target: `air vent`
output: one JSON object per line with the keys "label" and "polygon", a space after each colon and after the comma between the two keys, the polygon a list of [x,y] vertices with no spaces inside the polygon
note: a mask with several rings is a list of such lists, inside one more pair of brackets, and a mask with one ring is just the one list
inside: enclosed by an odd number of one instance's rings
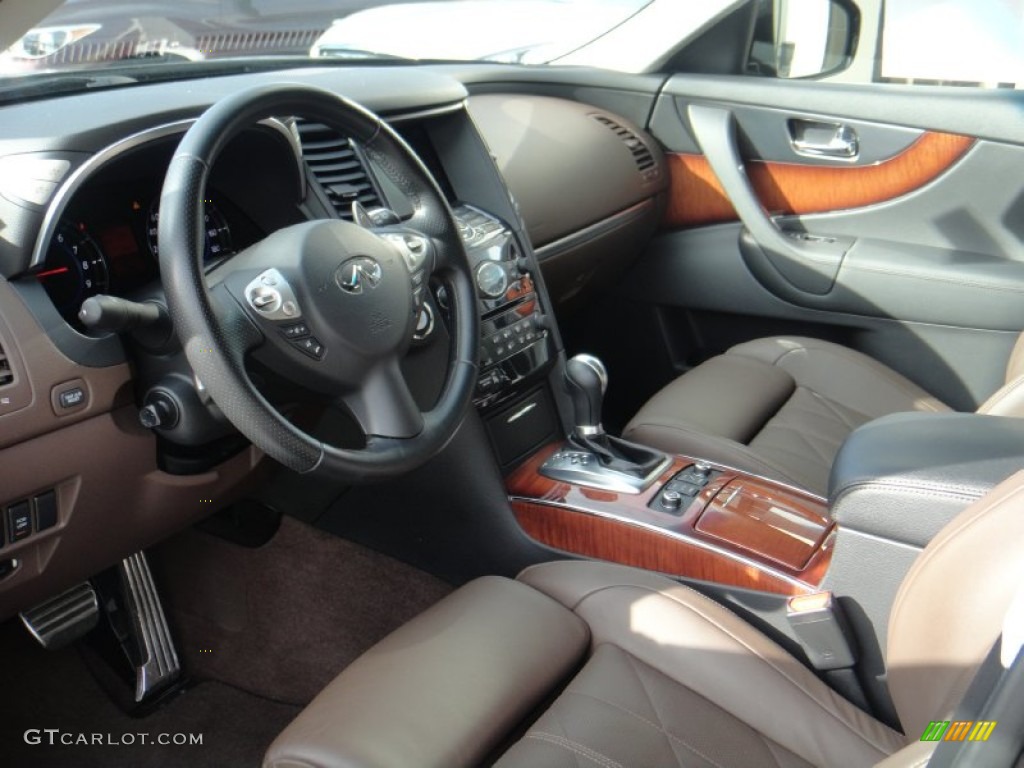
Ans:
{"label": "air vent", "polygon": [[368,174],[362,157],[351,141],[334,130],[322,124],[300,120],[297,123],[304,158],[314,176],[326,192],[334,208],[342,218],[351,220],[351,205],[353,201],[358,201],[368,208],[381,206],[380,196]]}
{"label": "air vent", "polygon": [[3,387],[13,383],[14,375],[10,365],[10,362],[4,351],[2,345],[0,345],[0,387]]}
{"label": "air vent", "polygon": [[605,115],[593,114],[594,119],[611,129],[623,142],[632,154],[638,169],[645,176],[658,176],[658,168],[652,153],[638,135]]}

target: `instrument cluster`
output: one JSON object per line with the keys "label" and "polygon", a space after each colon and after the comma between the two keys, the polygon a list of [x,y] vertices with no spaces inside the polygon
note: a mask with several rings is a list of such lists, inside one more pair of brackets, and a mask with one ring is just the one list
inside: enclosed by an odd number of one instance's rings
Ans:
{"label": "instrument cluster", "polygon": [[[106,185],[90,189],[66,210],[47,249],[45,261],[35,274],[62,316],[73,326],[80,326],[77,316],[83,302],[92,295],[103,294],[127,296],[159,279],[158,260],[159,182],[143,182],[132,185]],[[232,222],[240,218],[240,213],[225,199],[213,192],[205,205],[205,259],[210,265],[233,255],[238,247]],[[255,238],[242,237],[246,245]]]}

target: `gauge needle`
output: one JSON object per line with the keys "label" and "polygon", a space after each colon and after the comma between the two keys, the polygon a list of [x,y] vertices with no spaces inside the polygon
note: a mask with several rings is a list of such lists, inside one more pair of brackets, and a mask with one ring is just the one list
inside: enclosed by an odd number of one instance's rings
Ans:
{"label": "gauge needle", "polygon": [[64,266],[44,271],[36,274],[37,279],[41,279],[66,273],[70,271],[69,267]]}

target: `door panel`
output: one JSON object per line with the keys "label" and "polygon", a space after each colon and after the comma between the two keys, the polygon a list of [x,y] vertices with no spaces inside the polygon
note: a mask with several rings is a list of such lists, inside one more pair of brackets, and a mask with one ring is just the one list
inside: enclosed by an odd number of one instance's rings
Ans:
{"label": "door panel", "polygon": [[[999,385],[1014,338],[1024,324],[1024,198],[1018,183],[1024,176],[1024,136],[1019,115],[1024,99],[1017,93],[878,86],[858,87],[736,78],[676,76],[669,81],[653,113],[650,128],[669,150],[672,185],[663,230],[629,283],[630,296],[664,307],[665,323],[682,323],[688,331],[667,336],[689,339],[692,347],[674,350],[681,363],[690,364],[735,342],[737,322],[721,337],[706,319],[728,314],[745,322],[747,338],[761,337],[763,320],[783,321],[811,335],[839,339],[887,363],[959,409],[973,408]],[[825,151],[854,157],[801,156],[800,140]]]}
{"label": "door panel", "polygon": [[[828,166],[758,160],[748,163],[747,172],[759,199],[766,210],[774,214],[801,215],[855,208],[884,202],[918,189],[950,169],[974,143],[973,138],[952,134],[924,132],[916,135],[912,144],[884,161],[870,165]],[[736,211],[704,156],[693,153],[672,153],[667,156],[671,182],[669,205],[664,224],[672,229],[738,220]]]}

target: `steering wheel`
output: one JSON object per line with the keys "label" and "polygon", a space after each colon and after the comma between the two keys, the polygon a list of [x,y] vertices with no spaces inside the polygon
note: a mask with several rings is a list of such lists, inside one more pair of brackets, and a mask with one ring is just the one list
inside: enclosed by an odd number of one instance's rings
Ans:
{"label": "steering wheel", "polygon": [[[187,131],[171,160],[161,193],[158,232],[161,276],[175,330],[196,375],[227,419],[260,449],[297,473],[323,472],[352,481],[389,476],[412,470],[440,451],[453,436],[467,409],[477,378],[478,314],[470,265],[449,206],[434,179],[409,146],[377,115],[326,90],[298,85],[273,85],[240,92],[213,105]],[[407,196],[415,212],[403,225],[371,229],[337,219],[307,221],[279,230],[204,274],[204,202],[208,173],[223,147],[242,130],[268,117],[296,114],[326,124],[359,143],[377,167]],[[251,354],[301,388],[320,393],[347,407],[365,434],[365,448],[345,449],[324,443],[293,425],[258,391],[246,371],[246,357]],[[445,284],[453,327],[446,380],[435,407],[423,413],[416,404],[398,366],[410,344],[431,276]]]}

